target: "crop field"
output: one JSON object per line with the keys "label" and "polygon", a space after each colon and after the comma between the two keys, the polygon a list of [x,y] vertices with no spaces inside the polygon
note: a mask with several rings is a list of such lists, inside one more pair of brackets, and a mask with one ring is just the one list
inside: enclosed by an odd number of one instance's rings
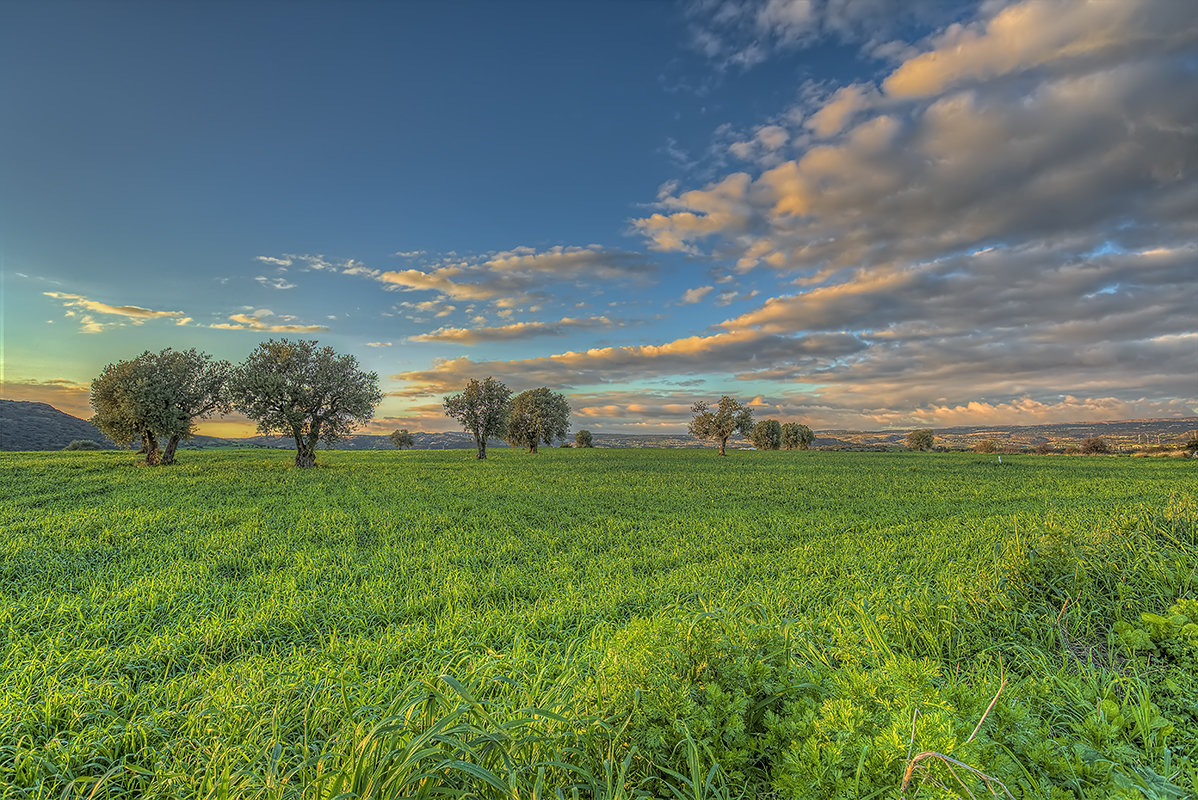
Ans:
{"label": "crop field", "polygon": [[1198,780],[1198,476],[1194,460],[958,454],[778,452],[554,449],[534,456],[496,449],[481,463],[463,451],[321,452],[313,470],[296,470],[288,451],[187,451],[173,468],[146,468],[128,452],[3,454],[0,472],[0,798],[637,798],[1194,798]]}

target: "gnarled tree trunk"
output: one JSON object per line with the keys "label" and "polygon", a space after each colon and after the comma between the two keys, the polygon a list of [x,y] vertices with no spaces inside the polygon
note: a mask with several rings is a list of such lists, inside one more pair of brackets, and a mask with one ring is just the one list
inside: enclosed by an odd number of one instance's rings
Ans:
{"label": "gnarled tree trunk", "polygon": [[476,436],[475,441],[477,449],[476,459],[486,459],[486,438],[480,438]]}
{"label": "gnarled tree trunk", "polygon": [[154,466],[160,464],[160,454],[157,440],[154,434],[148,431],[142,433],[143,448],[146,458],[145,463],[150,466]]}
{"label": "gnarled tree trunk", "polygon": [[168,465],[175,463],[175,454],[180,440],[180,436],[171,436],[162,455],[161,464]]}
{"label": "gnarled tree trunk", "polygon": [[727,437],[723,437],[719,439],[720,444],[719,451],[718,455],[722,456],[726,456],[725,448],[726,448]]}
{"label": "gnarled tree trunk", "polygon": [[310,468],[315,466],[315,450],[313,446],[301,438],[297,442],[297,451],[295,459],[295,466],[302,468]]}

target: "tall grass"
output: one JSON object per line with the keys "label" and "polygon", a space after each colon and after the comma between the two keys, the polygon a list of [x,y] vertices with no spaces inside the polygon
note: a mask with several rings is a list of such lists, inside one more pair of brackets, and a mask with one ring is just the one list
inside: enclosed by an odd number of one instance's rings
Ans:
{"label": "tall grass", "polygon": [[5,454],[0,467],[0,797],[505,797],[890,797],[909,796],[990,796],[997,784],[1018,797],[1193,797],[1198,773],[1198,608],[1193,608],[1198,530],[1192,465],[1174,460],[991,458],[971,454],[737,453],[725,460],[701,451],[553,451],[534,456],[500,451],[481,464],[459,452],[327,453],[316,470],[294,470],[284,453],[254,451],[190,453],[172,470],[145,470],[123,453]]}

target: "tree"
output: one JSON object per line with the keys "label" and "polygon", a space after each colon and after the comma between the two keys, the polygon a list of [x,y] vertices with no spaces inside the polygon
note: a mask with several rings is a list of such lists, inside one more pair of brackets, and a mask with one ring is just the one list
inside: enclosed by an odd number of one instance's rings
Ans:
{"label": "tree", "polygon": [[575,447],[580,448],[594,448],[592,433],[588,430],[584,429],[577,432],[574,437]]}
{"label": "tree", "polygon": [[1108,444],[1102,437],[1091,437],[1083,440],[1080,448],[1080,452],[1087,455],[1108,454],[1110,451]]}
{"label": "tree", "polygon": [[271,340],[259,345],[234,372],[230,387],[235,408],[257,423],[262,434],[281,433],[295,439],[297,467],[308,468],[315,466],[315,450],[318,443],[332,444],[372,418],[375,408],[382,398],[376,373],[360,371],[356,358],[350,355],[339,355],[330,347],[319,348],[316,340]]}
{"label": "tree", "polygon": [[806,451],[814,440],[814,435],[811,429],[806,425],[794,422],[782,424],[781,429],[781,445],[783,449],[791,450],[796,449]]}
{"label": "tree", "polygon": [[407,429],[400,429],[391,433],[388,437],[392,444],[401,450],[405,447],[414,447],[414,439]]}
{"label": "tree", "polygon": [[692,407],[692,411],[695,415],[689,426],[689,434],[695,437],[719,442],[719,455],[724,457],[728,438],[734,433],[739,431],[743,435],[749,435],[753,426],[752,411],[727,395],[720,398],[716,412],[710,411],[706,402],[696,402]]}
{"label": "tree", "polygon": [[782,425],[778,420],[768,419],[757,423],[752,427],[750,438],[753,445],[757,450],[779,450],[782,443]]}
{"label": "tree", "polygon": [[564,396],[545,387],[524,391],[512,400],[505,440],[513,447],[522,446],[527,447],[529,453],[537,453],[539,443],[550,444],[556,439],[564,438],[569,425],[570,407]]}
{"label": "tree", "polygon": [[[195,350],[177,351],[168,348],[158,353],[144,352],[137,358],[108,365],[92,384],[91,404],[97,412],[90,421],[119,446],[128,446],[139,439],[148,465],[173,464],[179,441],[188,440],[194,433],[196,420],[218,412],[227,412],[230,406],[226,390],[231,368],[228,362],[214,360],[208,355]],[[165,451],[159,452],[159,445],[165,439]]]}
{"label": "tree", "polygon": [[930,429],[921,429],[912,431],[906,436],[906,445],[909,449],[919,451],[930,450],[934,444],[934,432]]}
{"label": "tree", "polygon": [[987,438],[976,443],[973,448],[975,452],[982,453],[991,454],[999,452],[1000,447],[998,441]]}
{"label": "tree", "polygon": [[488,439],[502,435],[507,431],[511,392],[507,386],[491,377],[487,377],[483,382],[472,378],[462,392],[444,397],[443,404],[446,414],[460,423],[472,436],[476,445],[478,459],[486,459],[486,444]]}

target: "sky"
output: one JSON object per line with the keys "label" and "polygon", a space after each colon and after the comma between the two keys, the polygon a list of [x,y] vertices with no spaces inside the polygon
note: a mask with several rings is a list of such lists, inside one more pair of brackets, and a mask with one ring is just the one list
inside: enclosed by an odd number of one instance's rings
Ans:
{"label": "sky", "polygon": [[[366,432],[454,430],[440,403],[472,378],[496,377],[516,391],[545,385],[568,396],[574,431],[668,433],[685,431],[693,402],[733,395],[762,418],[804,422],[818,431],[1198,416],[1198,10],[1179,0],[733,0],[524,2],[41,2],[0,2],[0,397],[41,401],[86,419],[90,381],[108,364],[150,350],[195,348],[235,363],[268,338],[314,338],[377,373],[385,396]],[[250,435],[253,424],[233,416],[202,425],[205,434]]]}

